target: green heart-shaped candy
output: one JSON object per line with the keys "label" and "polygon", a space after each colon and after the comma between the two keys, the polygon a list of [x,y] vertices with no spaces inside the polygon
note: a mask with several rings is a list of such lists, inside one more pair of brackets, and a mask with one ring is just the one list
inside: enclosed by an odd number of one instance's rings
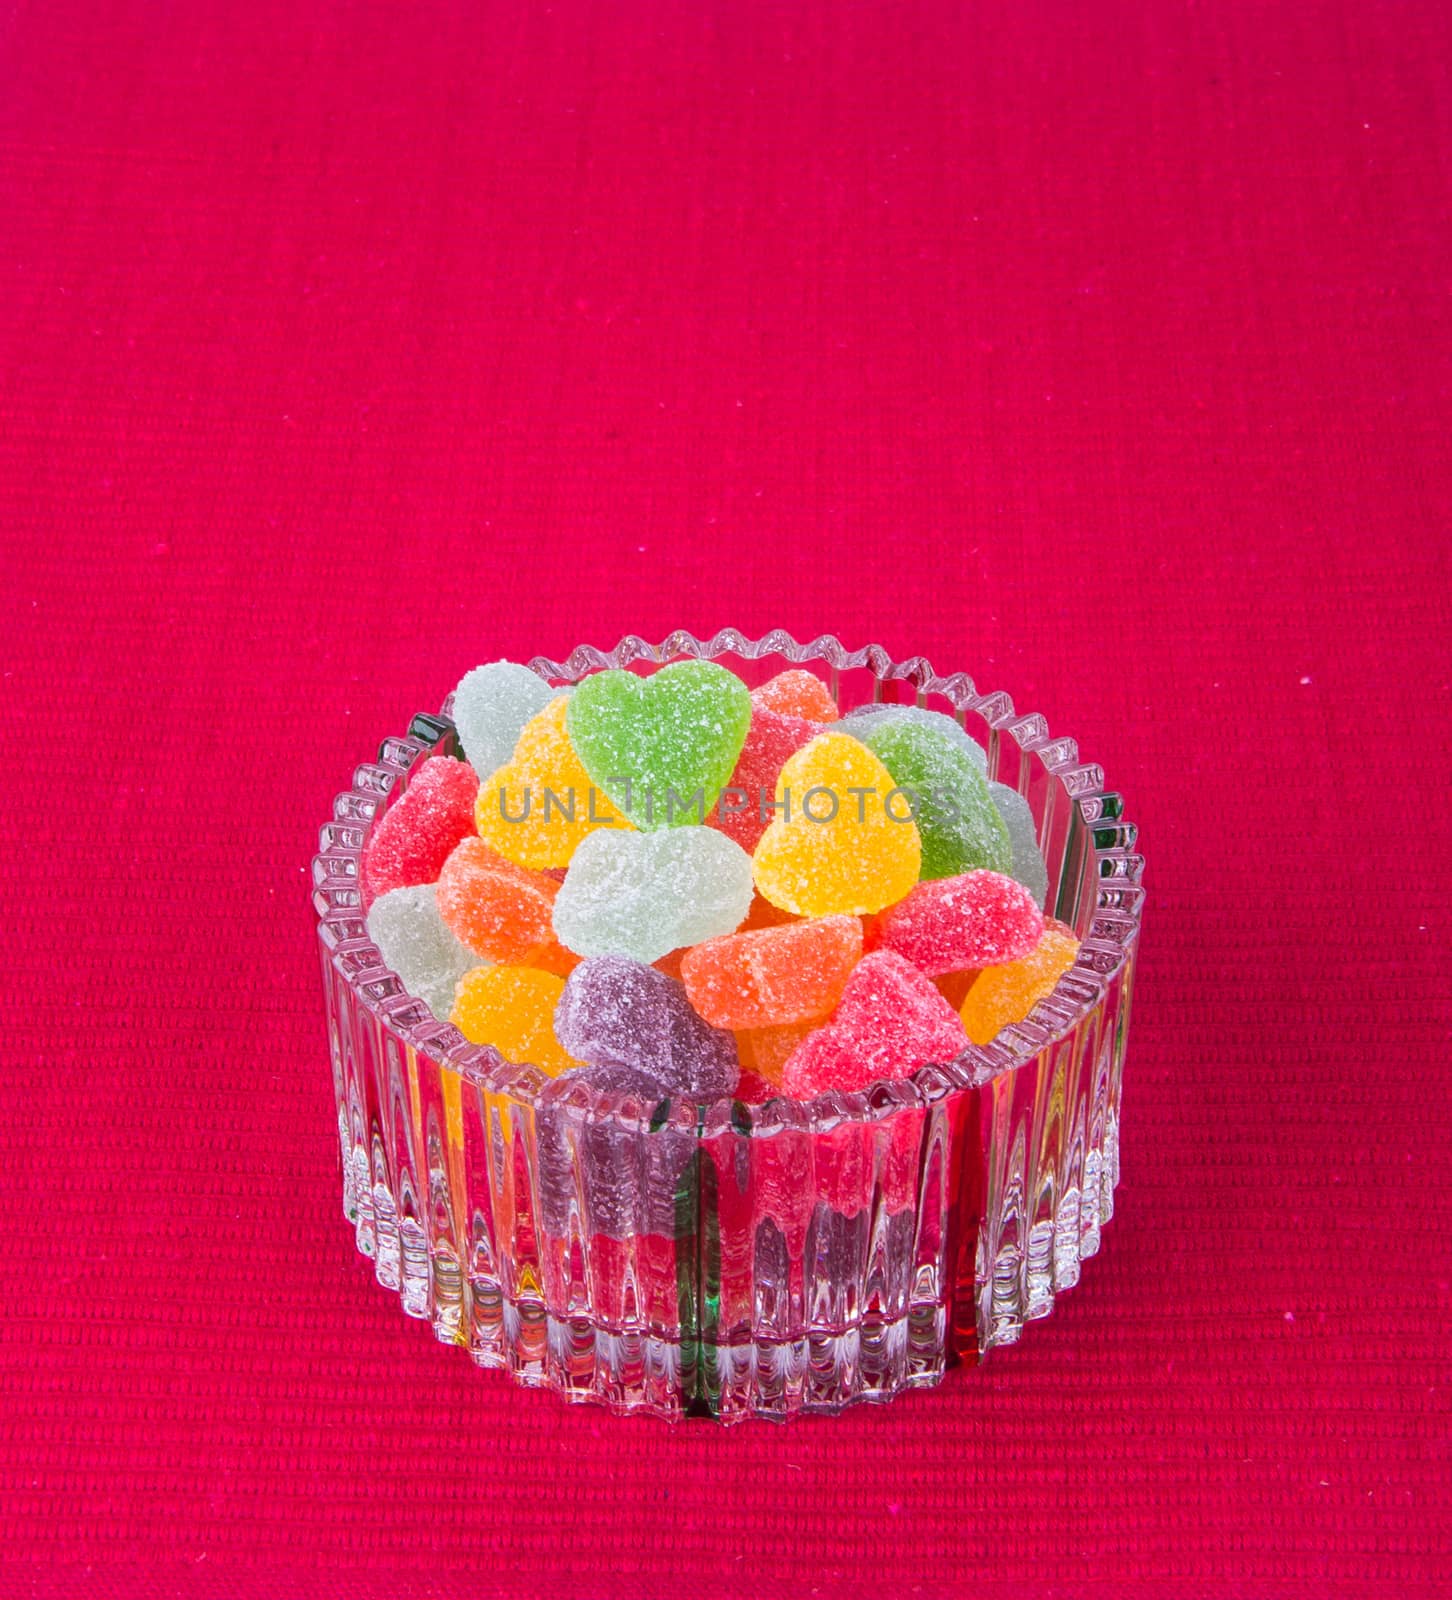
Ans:
{"label": "green heart-shaped candy", "polygon": [[592,783],[604,792],[638,829],[646,831],[701,822],[709,814],[734,771],[750,723],[752,699],[744,683],[728,670],[712,662],[691,660],[670,664],[646,679],[622,670],[606,670],[581,681],[569,703],[566,729]]}

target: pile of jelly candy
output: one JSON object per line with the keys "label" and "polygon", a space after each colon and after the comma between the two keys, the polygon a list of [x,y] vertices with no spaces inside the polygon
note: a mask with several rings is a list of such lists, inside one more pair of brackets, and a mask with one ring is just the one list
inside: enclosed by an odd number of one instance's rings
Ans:
{"label": "pile of jelly candy", "polygon": [[601,1089],[709,1100],[731,1095],[750,1103],[860,1090],[946,1061],[1024,1018],[1075,961],[1079,944],[1070,929],[1043,914],[1048,881],[1026,801],[987,777],[985,753],[952,717],[911,706],[872,705],[842,716],[825,684],[808,670],[786,670],[753,691],[721,664],[688,659],[645,676],[608,669],[560,690],[524,666],[502,661],[474,669],[459,684],[452,706],[462,757],[429,757],[375,828],[361,867],[369,935],[408,990],[470,1039],[551,1076],[577,1072]]}

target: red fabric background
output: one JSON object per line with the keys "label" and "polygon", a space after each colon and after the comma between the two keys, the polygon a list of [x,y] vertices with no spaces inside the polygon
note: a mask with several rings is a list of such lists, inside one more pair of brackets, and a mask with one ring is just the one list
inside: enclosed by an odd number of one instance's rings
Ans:
{"label": "red fabric background", "polygon": [[[1449,465],[1452,11],[1430,4],[661,4],[517,6],[365,0],[50,0],[0,11],[0,516],[4,545],[0,922],[7,993],[0,1151],[0,1498],[5,1592],[730,1594],[1417,1595],[1445,1580],[1452,1524],[1449,1394]],[[317,827],[353,764],[479,660],[729,623],[880,641],[1004,688],[1103,763],[1143,830],[1151,898],[1128,1064],[1120,1210],[1082,1284],[1018,1348],[890,1408],[779,1428],[621,1423],[474,1371],[372,1283],[343,1224],[305,874]]]}

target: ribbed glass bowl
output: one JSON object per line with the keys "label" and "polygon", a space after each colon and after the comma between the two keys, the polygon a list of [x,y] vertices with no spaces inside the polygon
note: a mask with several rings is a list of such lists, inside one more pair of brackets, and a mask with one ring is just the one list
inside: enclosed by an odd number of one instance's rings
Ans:
{"label": "ribbed glass bowl", "polygon": [[426,755],[457,753],[449,713],[417,716],[337,798],[312,869],[341,1153],[344,1212],[381,1285],[399,1294],[406,1315],[430,1321],[438,1338],[527,1384],[626,1413],[787,1418],[938,1383],[948,1366],[1018,1340],[1025,1322],[1046,1315],[1098,1247],[1117,1181],[1120,1087],[1143,893],[1134,829],[1099,768],[1000,693],[981,694],[963,673],[940,677],[921,657],[897,661],[875,645],[851,652],[830,636],[800,644],[781,631],[754,641],[728,630],[705,642],[680,632],[653,646],[631,635],[609,652],[581,646],[562,662],[538,657],[529,665],[554,684],[571,683],[597,668],[655,666],[688,656],[719,660],[754,685],[793,664],[816,668],[845,710],[868,701],[902,701],[952,713],[987,747],[989,773],[1029,800],[1049,874],[1049,910],[1082,938],[1078,960],[1030,1016],[991,1043],[870,1091],[754,1106],[608,1096],[472,1045],[405,991],[366,934],[359,867],[372,827]]}

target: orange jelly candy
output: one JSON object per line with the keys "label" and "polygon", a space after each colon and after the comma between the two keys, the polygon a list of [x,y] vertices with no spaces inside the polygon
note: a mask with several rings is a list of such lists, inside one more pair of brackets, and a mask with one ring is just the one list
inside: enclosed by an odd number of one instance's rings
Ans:
{"label": "orange jelly candy", "polygon": [[801,1041],[819,1025],[814,1021],[770,1027],[736,1030],[735,1035],[742,1072],[753,1072],[773,1088],[780,1088],[786,1062]]}
{"label": "orange jelly candy", "polygon": [[687,951],[681,962],[681,976],[694,1009],[712,1026],[735,1029],[771,1028],[823,1018],[835,1007],[848,977],[862,954],[862,927],[856,916],[837,915],[730,934],[708,940]]}
{"label": "orange jelly candy", "polygon": [[554,1013],[564,988],[564,979],[531,967],[502,965],[475,969],[460,979],[450,1020],[472,1043],[492,1046],[509,1062],[534,1065],[550,1077],[581,1064],[566,1052],[554,1032]]}
{"label": "orange jelly candy", "polygon": [[961,1005],[960,1015],[970,1039],[981,1046],[990,1042],[1004,1027],[1023,1020],[1040,1000],[1050,993],[1060,977],[1074,963],[1080,944],[1070,929],[1060,922],[1050,920],[1033,951],[1016,961],[982,969],[973,980]]}
{"label": "orange jelly candy", "polygon": [[444,863],[435,892],[440,916],[453,934],[476,955],[488,961],[520,965],[534,965],[569,972],[575,961],[559,948],[552,929],[552,908],[559,886],[553,879],[518,866],[498,854],[479,838],[461,840]]}

